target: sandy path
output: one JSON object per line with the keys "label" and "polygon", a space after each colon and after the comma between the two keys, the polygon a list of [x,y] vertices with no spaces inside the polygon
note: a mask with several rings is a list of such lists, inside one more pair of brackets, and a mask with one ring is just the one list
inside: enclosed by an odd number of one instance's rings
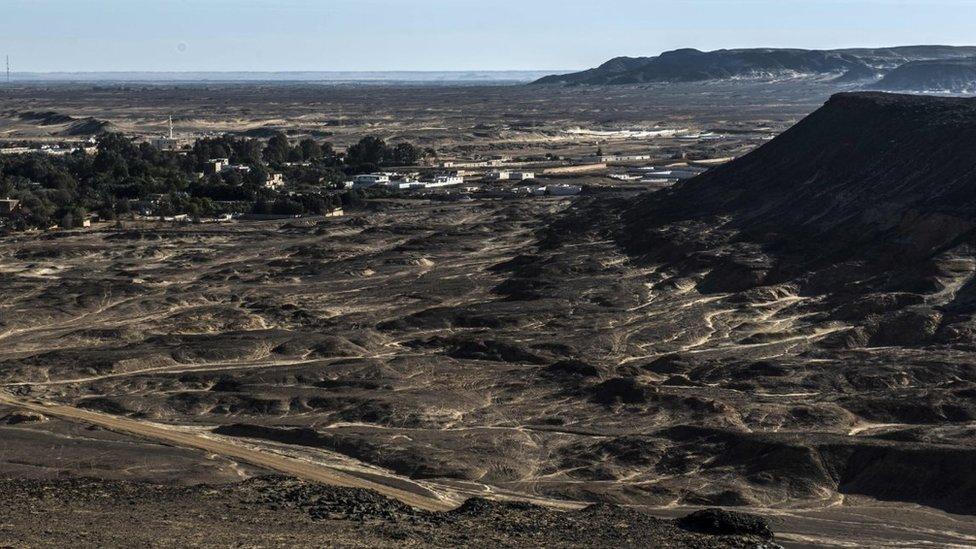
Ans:
{"label": "sandy path", "polygon": [[[115,432],[131,435],[170,445],[200,450],[310,481],[345,487],[370,489],[417,508],[432,511],[445,511],[456,507],[457,502],[419,485],[411,485],[416,489],[407,490],[360,478],[323,465],[281,455],[262,452],[253,448],[242,447],[223,440],[210,439],[199,435],[134,420],[51,403],[39,403],[23,401],[0,391],[0,403],[48,415],[97,425]],[[397,478],[397,483],[401,485],[408,480]]]}

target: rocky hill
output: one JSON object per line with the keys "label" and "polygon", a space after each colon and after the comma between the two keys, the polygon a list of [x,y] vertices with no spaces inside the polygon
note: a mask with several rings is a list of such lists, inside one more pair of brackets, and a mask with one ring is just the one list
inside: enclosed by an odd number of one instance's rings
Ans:
{"label": "rocky hill", "polygon": [[878,82],[870,88],[881,90],[911,92],[931,92],[961,94],[976,94],[976,57],[966,59],[917,61],[907,63],[893,70]]}
{"label": "rocky hill", "polygon": [[[651,195],[626,211],[627,228],[622,237],[630,250],[709,272],[700,285],[704,290],[727,291],[791,282],[803,292],[826,294],[831,301],[848,304],[843,314],[859,317],[911,308],[918,326],[895,333],[875,325],[866,336],[886,341],[974,343],[970,315],[976,311],[976,290],[971,273],[976,247],[976,160],[970,152],[976,147],[976,100],[872,93],[840,94],[784,134],[749,155],[667,191]],[[876,304],[854,315],[851,300],[863,298]]]}
{"label": "rocky hill", "polygon": [[569,74],[548,76],[538,80],[537,84],[601,85],[748,79],[769,80],[803,77],[827,77],[854,80],[871,79],[875,74],[915,61],[957,59],[976,55],[976,47],[907,46],[891,48],[831,50],[780,49],[772,48],[718,50],[705,52],[694,49],[681,49],[667,52],[655,57],[615,58],[594,69]]}

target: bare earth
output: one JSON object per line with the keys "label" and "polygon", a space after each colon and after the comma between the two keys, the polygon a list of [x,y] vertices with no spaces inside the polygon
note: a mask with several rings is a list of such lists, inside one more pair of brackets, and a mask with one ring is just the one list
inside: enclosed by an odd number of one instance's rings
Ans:
{"label": "bare earth", "polygon": [[[860,378],[843,385],[835,376],[845,362],[893,363],[908,352],[895,348],[826,350],[819,344],[852,328],[814,314],[818,299],[783,287],[743,299],[730,293],[707,292],[662,266],[634,263],[608,235],[595,231],[563,231],[558,223],[587,224],[572,216],[597,206],[586,196],[575,199],[480,200],[454,203],[383,199],[341,218],[196,227],[136,222],[71,232],[14,235],[0,238],[0,402],[1,546],[56,546],[75,538],[78,545],[421,546],[755,546],[761,539],[691,534],[666,521],[704,507],[727,506],[767,517],[779,543],[786,546],[970,546],[976,543],[976,521],[951,506],[893,497],[874,487],[854,489],[809,467],[807,448],[890,447],[880,436],[905,424],[870,420],[848,410],[851,399],[890,394]],[[49,109],[108,120],[121,129],[151,133],[150,123],[178,106],[197,113],[180,122],[198,132],[275,125],[326,128],[346,141],[379,111],[379,131],[456,151],[579,152],[596,145],[565,138],[560,131],[598,119],[600,127],[645,127],[648,123],[704,129],[735,126],[758,133],[714,144],[658,142],[657,146],[717,155],[747,150],[823,101],[823,89],[751,95],[745,105],[735,91],[706,89],[713,101],[680,102],[679,93],[626,88],[609,100],[580,89],[553,94],[504,88],[327,90],[311,101],[308,88],[285,87],[268,103],[254,88],[18,91],[3,97],[2,111]],[[7,138],[39,134],[8,115]],[[633,194],[614,190],[605,196],[631,201]],[[621,139],[620,148],[641,147],[641,140]],[[963,434],[940,433],[963,445]],[[924,455],[922,468],[940,458]]]}

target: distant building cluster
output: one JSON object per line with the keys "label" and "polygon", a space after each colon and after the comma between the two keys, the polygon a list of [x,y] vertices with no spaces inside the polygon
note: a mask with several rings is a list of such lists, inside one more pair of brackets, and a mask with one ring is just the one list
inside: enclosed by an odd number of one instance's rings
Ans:
{"label": "distant building cluster", "polygon": [[595,155],[582,158],[586,162],[604,163],[619,162],[640,162],[652,160],[652,156],[648,154],[614,154],[610,155]]}
{"label": "distant building cluster", "polygon": [[422,177],[417,174],[401,174],[394,172],[377,173],[356,175],[353,179],[345,183],[345,189],[359,189],[375,187],[404,190],[409,189],[425,189],[460,185],[464,183],[464,177],[456,172],[444,174],[436,174]]}
{"label": "distant building cluster", "polygon": [[465,160],[450,160],[440,162],[439,166],[442,168],[488,168],[501,166],[512,161],[512,158],[507,156],[495,156],[487,159]]}
{"label": "distant building cluster", "polygon": [[22,146],[6,147],[0,148],[0,155],[8,155],[32,153],[37,153],[55,156],[66,155],[78,152],[82,152],[88,154],[94,154],[98,151],[94,144],[94,138],[78,146],[71,146],[51,145],[47,144],[35,146]]}
{"label": "distant building cluster", "polygon": [[237,171],[241,173],[248,173],[251,169],[249,165],[233,164],[226,158],[217,158],[215,159],[210,159],[204,166],[204,173],[207,175],[222,173],[233,171]]}
{"label": "distant building cluster", "polygon": [[[228,158],[210,159],[204,166],[204,172],[199,176],[218,174],[232,172],[237,172],[242,175],[250,172],[252,168],[247,165],[231,163]],[[268,178],[264,184],[265,188],[273,190],[277,190],[281,188],[286,184],[283,173],[273,172],[268,175]]]}

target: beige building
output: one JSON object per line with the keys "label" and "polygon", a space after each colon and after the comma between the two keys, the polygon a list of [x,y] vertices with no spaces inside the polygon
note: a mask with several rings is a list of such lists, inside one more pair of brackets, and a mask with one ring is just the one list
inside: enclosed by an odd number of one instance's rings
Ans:
{"label": "beige building", "polygon": [[265,184],[265,187],[274,190],[281,188],[285,183],[283,173],[271,173],[268,178]]}

